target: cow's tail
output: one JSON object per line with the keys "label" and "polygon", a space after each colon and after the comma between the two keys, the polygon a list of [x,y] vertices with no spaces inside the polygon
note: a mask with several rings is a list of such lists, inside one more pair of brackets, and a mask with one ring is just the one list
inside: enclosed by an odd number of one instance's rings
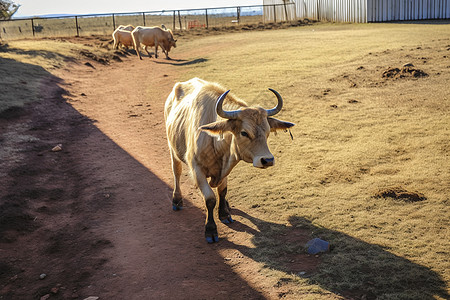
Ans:
{"label": "cow's tail", "polygon": [[142,60],[142,58],[139,51],[140,44],[139,37],[139,28],[135,28],[131,33],[133,41],[133,45],[138,57],[138,58]]}

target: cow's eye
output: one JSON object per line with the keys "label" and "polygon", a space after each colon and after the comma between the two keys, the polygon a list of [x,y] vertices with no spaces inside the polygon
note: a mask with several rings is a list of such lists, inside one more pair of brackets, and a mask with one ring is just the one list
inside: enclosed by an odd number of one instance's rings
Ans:
{"label": "cow's eye", "polygon": [[247,137],[248,139],[249,136],[247,132],[243,131],[242,130],[241,134],[243,137]]}

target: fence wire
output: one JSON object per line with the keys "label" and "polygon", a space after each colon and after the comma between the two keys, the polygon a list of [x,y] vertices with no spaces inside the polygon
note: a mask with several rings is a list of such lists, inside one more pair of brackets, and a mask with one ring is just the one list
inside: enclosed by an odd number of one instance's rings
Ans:
{"label": "fence wire", "polygon": [[0,21],[0,39],[7,40],[36,37],[76,36],[103,35],[111,34],[119,25],[148,26],[159,26],[164,25],[174,31],[195,29],[257,24],[262,23],[290,22],[296,20],[295,11],[295,2],[285,4],[261,5],[250,6],[212,8],[145,12],[83,15],[59,17],[39,17],[24,19],[16,19],[5,21]]}

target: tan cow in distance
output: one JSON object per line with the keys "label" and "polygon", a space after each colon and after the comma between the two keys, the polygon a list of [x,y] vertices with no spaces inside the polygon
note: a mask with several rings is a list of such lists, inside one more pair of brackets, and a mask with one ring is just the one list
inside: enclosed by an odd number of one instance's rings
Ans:
{"label": "tan cow in distance", "polygon": [[274,157],[268,148],[267,141],[269,133],[290,128],[295,124],[276,119],[272,117],[282,109],[283,100],[279,93],[274,90],[270,89],[276,96],[278,103],[273,109],[266,110],[260,107],[250,107],[243,101],[228,93],[222,86],[202,80],[198,78],[194,78],[188,81],[176,83],[166,101],[164,110],[165,116],[166,129],[174,176],[174,186],[172,202],[173,210],[181,210],[183,203],[180,187],[180,178],[182,170],[182,163],[187,164],[192,174],[194,182],[200,190],[206,204],[207,214],[205,229],[205,236],[208,243],[218,242],[217,228],[214,218],[214,209],[216,205],[216,197],[212,188],[216,188],[219,196],[219,219],[226,224],[233,223],[228,202],[225,198],[227,193],[227,177],[236,164],[242,160],[258,168],[267,168],[274,165]]}
{"label": "tan cow in distance", "polygon": [[176,47],[176,41],[171,30],[166,30],[159,27],[146,27],[138,26],[131,32],[135,49],[139,58],[142,59],[139,50],[141,44],[145,45],[144,49],[151,59],[152,55],[148,52],[147,47],[155,47],[155,58],[158,58],[158,46],[160,46],[165,54],[167,59],[171,59],[169,58],[168,53],[172,47]]}
{"label": "tan cow in distance", "polygon": [[131,35],[131,31],[134,30],[135,27],[131,25],[121,25],[117,27],[117,28],[112,34],[114,41],[113,49],[118,49],[119,45],[120,44],[121,44],[127,48],[133,46],[133,40]]}

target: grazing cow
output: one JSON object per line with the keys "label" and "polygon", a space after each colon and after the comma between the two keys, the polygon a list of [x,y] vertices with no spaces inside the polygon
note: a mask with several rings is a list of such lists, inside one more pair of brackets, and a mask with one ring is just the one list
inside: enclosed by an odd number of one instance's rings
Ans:
{"label": "grazing cow", "polygon": [[131,33],[131,31],[128,31],[120,29],[116,29],[113,34],[114,42],[113,50],[114,49],[118,49],[119,45],[120,44],[121,44],[127,48],[133,46],[133,41]]}
{"label": "grazing cow", "polygon": [[182,162],[189,166],[194,180],[206,203],[207,213],[205,232],[207,243],[218,242],[218,234],[213,212],[216,205],[216,197],[212,189],[216,187],[219,197],[219,219],[225,223],[232,223],[229,204],[225,198],[227,193],[227,177],[235,165],[241,160],[250,163],[259,168],[266,168],[274,165],[274,157],[267,146],[267,139],[271,131],[285,130],[295,125],[272,117],[282,109],[283,101],[279,93],[271,89],[278,101],[277,107],[267,110],[260,107],[250,107],[243,101],[229,94],[224,88],[217,84],[204,81],[198,78],[194,78],[188,81],[176,83],[166,101],[164,110],[165,116],[166,129],[174,176],[174,186],[172,203],[174,211],[181,209],[183,204],[180,186],[180,177],[182,170]]}
{"label": "grazing cow", "polygon": [[119,25],[117,29],[126,30],[126,31],[130,31],[130,32],[134,30],[135,28],[134,26],[129,24],[130,25]]}
{"label": "grazing cow", "polygon": [[121,25],[117,27],[117,29],[113,32],[112,36],[114,40],[113,50],[114,49],[118,49],[119,44],[121,44],[127,48],[128,50],[128,47],[133,46],[133,42],[131,34],[131,32],[135,27],[132,25]]}
{"label": "grazing cow", "polygon": [[168,53],[172,47],[176,47],[176,41],[173,37],[173,34],[171,30],[165,30],[159,27],[146,27],[138,26],[131,32],[135,49],[139,58],[142,59],[139,50],[141,44],[145,45],[145,50],[151,59],[151,56],[147,49],[148,46],[155,47],[155,58],[159,57],[158,56],[158,46],[161,46],[165,54],[167,59],[170,59]]}

